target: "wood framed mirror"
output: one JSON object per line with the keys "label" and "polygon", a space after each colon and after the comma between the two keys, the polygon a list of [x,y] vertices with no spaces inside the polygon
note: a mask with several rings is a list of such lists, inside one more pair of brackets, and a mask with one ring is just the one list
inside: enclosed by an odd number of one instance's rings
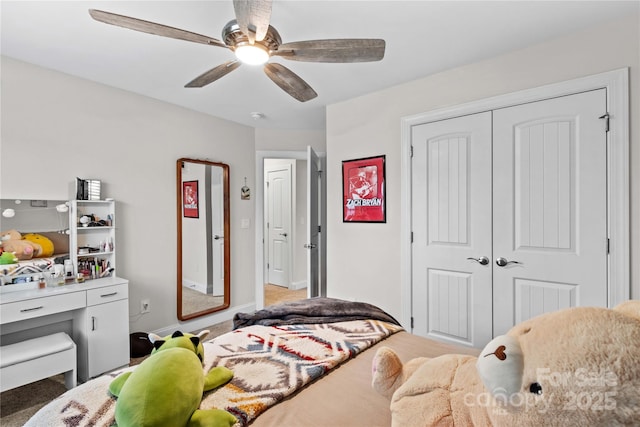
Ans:
{"label": "wood framed mirror", "polygon": [[177,202],[177,316],[179,320],[188,320],[228,308],[230,304],[230,231],[229,168],[228,164],[185,158],[180,158],[176,162]]}

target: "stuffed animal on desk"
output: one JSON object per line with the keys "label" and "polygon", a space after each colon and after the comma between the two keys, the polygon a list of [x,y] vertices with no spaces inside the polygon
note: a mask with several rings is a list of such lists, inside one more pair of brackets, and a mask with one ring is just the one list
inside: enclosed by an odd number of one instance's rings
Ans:
{"label": "stuffed animal on desk", "polygon": [[16,257],[14,252],[13,252],[4,251],[0,252],[0,265],[8,265],[18,263],[18,258]]}
{"label": "stuffed animal on desk", "polygon": [[4,252],[13,252],[18,260],[28,260],[40,256],[42,249],[40,245],[32,241],[23,239],[22,234],[15,230],[8,230],[0,233],[0,243]]}
{"label": "stuffed animal on desk", "polygon": [[149,339],[155,345],[151,355],[132,371],[124,373],[112,381],[108,391],[117,398],[115,416],[118,427],[199,427],[203,426],[218,427],[232,427],[237,421],[236,417],[223,410],[198,410],[204,392],[212,390],[223,385],[232,379],[234,373],[225,367],[214,367],[205,376],[203,369],[204,350],[201,341],[210,332],[206,330],[196,335],[176,331],[173,335],[162,338],[154,334],[149,334]]}
{"label": "stuffed animal on desk", "polygon": [[588,307],[576,307],[544,314],[518,324],[507,333],[492,340],[477,357],[450,354],[434,358],[418,358],[403,364],[393,350],[384,346],[378,350],[373,362],[373,388],[391,399],[392,426],[400,427],[444,425],[527,426],[558,425],[586,426],[639,425],[640,421],[640,301],[628,301],[612,309]]}

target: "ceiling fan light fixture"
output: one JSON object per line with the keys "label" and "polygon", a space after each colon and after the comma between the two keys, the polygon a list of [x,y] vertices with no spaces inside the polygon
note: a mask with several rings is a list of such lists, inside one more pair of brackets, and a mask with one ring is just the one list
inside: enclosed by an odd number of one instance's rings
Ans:
{"label": "ceiling fan light fixture", "polygon": [[238,59],[243,63],[251,65],[261,65],[267,62],[270,56],[268,50],[263,46],[257,43],[252,45],[250,44],[246,44],[240,45],[235,48],[235,54]]}

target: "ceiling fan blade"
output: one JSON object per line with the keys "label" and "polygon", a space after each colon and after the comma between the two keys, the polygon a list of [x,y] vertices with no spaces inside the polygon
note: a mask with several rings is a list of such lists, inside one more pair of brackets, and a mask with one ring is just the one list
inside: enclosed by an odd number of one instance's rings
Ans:
{"label": "ceiling fan blade", "polygon": [[267,63],[264,68],[265,73],[270,79],[291,96],[301,102],[305,102],[316,97],[317,93],[301,78],[283,65],[276,63]]}
{"label": "ceiling fan blade", "polygon": [[384,58],[386,42],[381,39],[327,39],[325,40],[314,40],[293,42],[280,45],[277,51],[273,52],[272,55],[276,55],[291,60],[310,62],[343,63],[368,62],[378,61]]}
{"label": "ceiling fan blade", "polygon": [[231,72],[236,69],[242,64],[236,60],[232,60],[218,66],[204,73],[185,85],[185,87],[192,87],[199,88],[207,85],[217,80]]}
{"label": "ceiling fan blade", "polygon": [[139,19],[116,14],[90,8],[89,13],[94,20],[105,23],[142,32],[176,39],[228,48],[226,44],[214,38],[168,26]]}
{"label": "ceiling fan blade", "polygon": [[272,0],[234,0],[234,8],[238,24],[242,32],[248,37],[251,44],[255,41],[263,41],[269,27],[272,5]]}

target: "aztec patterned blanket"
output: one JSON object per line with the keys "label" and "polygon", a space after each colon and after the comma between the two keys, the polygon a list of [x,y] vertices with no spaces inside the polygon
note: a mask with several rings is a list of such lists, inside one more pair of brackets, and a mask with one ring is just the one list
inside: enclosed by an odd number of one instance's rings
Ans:
{"label": "aztec patterned blanket", "polygon": [[[204,343],[205,349],[204,370],[208,371],[215,366],[223,365],[234,371],[234,379],[224,386],[204,394],[200,409],[220,408],[229,411],[239,419],[236,426],[243,427],[265,410],[345,361],[392,334],[401,330],[401,326],[378,320],[367,319],[333,323],[274,326],[252,325],[230,332]],[[38,427],[52,426],[81,427],[89,426],[104,427],[113,425],[116,400],[108,394],[108,385],[119,373],[136,368],[132,367],[99,377],[68,391],[35,414],[25,426]]]}

